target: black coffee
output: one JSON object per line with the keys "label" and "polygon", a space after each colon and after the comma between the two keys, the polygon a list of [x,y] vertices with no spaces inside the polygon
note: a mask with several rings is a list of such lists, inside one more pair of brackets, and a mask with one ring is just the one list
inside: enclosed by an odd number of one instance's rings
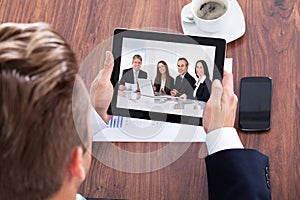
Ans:
{"label": "black coffee", "polygon": [[215,19],[221,16],[225,13],[227,9],[226,5],[220,2],[216,1],[209,1],[200,5],[196,12],[197,16],[202,19],[209,20]]}

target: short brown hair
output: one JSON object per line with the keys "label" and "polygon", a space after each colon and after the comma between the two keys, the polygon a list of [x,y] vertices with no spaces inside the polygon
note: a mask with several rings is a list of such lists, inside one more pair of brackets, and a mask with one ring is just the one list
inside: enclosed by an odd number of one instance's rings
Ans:
{"label": "short brown hair", "polygon": [[186,66],[190,65],[189,64],[189,63],[186,58],[182,57],[180,58],[179,58],[177,62],[180,62],[178,61],[182,60],[186,62]]}
{"label": "short brown hair", "polygon": [[142,58],[139,54],[135,54],[137,55],[134,55],[132,61],[134,61],[135,59],[139,59],[142,63]]}
{"label": "short brown hair", "polygon": [[[0,137],[0,199],[46,199],[57,192],[60,188],[69,162],[76,146],[87,142],[87,118],[89,102],[86,97],[81,97],[79,93],[84,90],[83,86],[76,86],[74,96],[73,89],[77,74],[78,66],[74,54],[63,38],[58,34],[47,24],[42,23],[26,24],[19,24],[7,23],[0,25],[0,97],[0,124],[1,128]],[[73,120],[73,112],[82,113],[82,115],[76,115]],[[76,129],[83,135],[78,136]],[[80,122],[78,130],[76,123]],[[72,101],[72,97],[76,102]]]}

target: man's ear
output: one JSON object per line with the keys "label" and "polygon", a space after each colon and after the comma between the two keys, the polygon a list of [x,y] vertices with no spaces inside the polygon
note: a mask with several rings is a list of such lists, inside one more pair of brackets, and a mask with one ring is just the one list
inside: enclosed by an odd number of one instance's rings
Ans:
{"label": "man's ear", "polygon": [[86,175],[85,168],[84,170],[83,158],[84,154],[83,152],[83,148],[79,146],[77,146],[74,151],[71,158],[68,169],[69,169],[70,174],[74,177],[76,177],[80,180],[83,181],[85,179]]}

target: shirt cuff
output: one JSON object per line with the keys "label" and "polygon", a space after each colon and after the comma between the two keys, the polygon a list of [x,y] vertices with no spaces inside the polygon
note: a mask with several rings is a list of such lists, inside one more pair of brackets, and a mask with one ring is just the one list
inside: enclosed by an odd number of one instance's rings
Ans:
{"label": "shirt cuff", "polygon": [[229,149],[244,148],[244,147],[240,140],[238,135],[236,129],[231,127],[226,127],[218,129],[212,131],[206,135],[206,143],[208,151],[209,156],[210,155],[217,152],[222,150]]}
{"label": "shirt cuff", "polygon": [[86,200],[82,195],[78,194],[76,194],[76,200]]}
{"label": "shirt cuff", "polygon": [[90,113],[90,120],[92,128],[92,132],[94,136],[95,135],[99,132],[103,130],[103,129],[107,127],[107,125],[98,114],[94,108],[94,107],[91,106]]}

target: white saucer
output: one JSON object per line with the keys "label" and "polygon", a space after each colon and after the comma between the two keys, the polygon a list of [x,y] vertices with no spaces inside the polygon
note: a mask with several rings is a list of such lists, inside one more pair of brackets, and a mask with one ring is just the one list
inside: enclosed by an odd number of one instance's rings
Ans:
{"label": "white saucer", "polygon": [[221,38],[225,39],[227,43],[231,42],[241,37],[245,32],[245,21],[243,13],[239,4],[236,0],[232,0],[231,6],[229,12],[229,19],[226,24],[224,24],[221,30],[222,31],[212,33],[203,31],[198,28],[194,23],[190,23],[184,22],[184,18],[187,16],[191,16],[191,3],[184,6],[181,12],[181,22],[184,34],[189,35],[200,36],[217,38]]}

